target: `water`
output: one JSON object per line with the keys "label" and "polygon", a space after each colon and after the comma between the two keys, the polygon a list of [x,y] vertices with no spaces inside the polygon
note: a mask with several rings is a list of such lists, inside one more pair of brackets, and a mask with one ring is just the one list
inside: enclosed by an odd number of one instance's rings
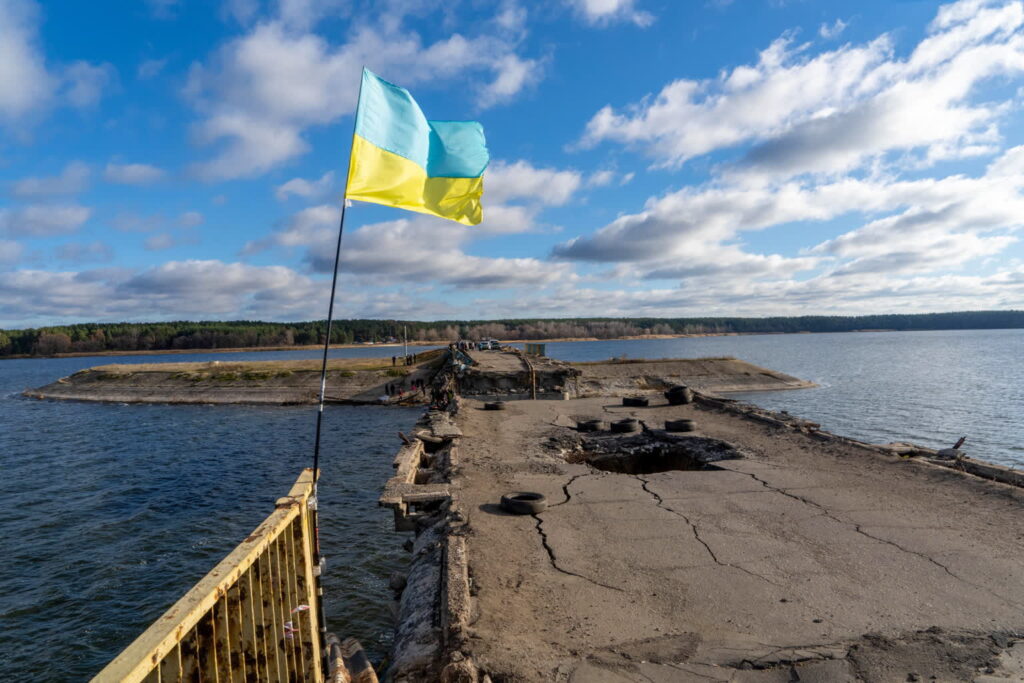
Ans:
{"label": "water", "polygon": [[[316,351],[0,361],[0,620],[0,672],[4,680],[70,681],[88,679],[195,583],[260,522],[310,460],[314,414],[310,407],[119,405],[39,401],[19,398],[19,392],[96,364],[202,360],[262,360],[316,357]],[[813,390],[755,393],[732,396],[817,421],[830,431],[874,442],[906,440],[940,448],[967,434],[966,450],[974,457],[1020,467],[1024,461],[1024,330],[721,337],[636,341],[548,343],[548,355],[568,360],[598,360],[624,355],[633,358],[692,357],[730,355],[821,384]],[[330,406],[325,414],[325,462],[321,488],[323,541],[329,564],[325,581],[329,627],[336,633],[358,637],[376,660],[387,652],[391,631],[387,576],[407,563],[389,513],[375,504],[398,444],[396,431],[410,429],[420,410]],[[370,347],[332,352],[337,356],[391,356],[396,349]]]}
{"label": "water", "polygon": [[[302,468],[310,465],[315,415],[313,407],[134,405],[39,401],[17,397],[20,391],[100,363],[314,357],[316,352],[271,352],[263,353],[0,361],[0,635],[0,677],[4,680],[77,681],[90,678],[218,562],[272,511],[274,499],[286,493]],[[330,630],[359,638],[375,660],[386,655],[391,635],[389,574],[408,563],[389,511],[376,506],[379,489],[392,472],[391,461],[400,444],[396,432],[410,430],[421,409],[329,406],[325,413],[321,497],[323,546],[329,559],[324,591]],[[395,349],[349,349],[335,355],[392,355]]]}
{"label": "water", "polygon": [[961,436],[968,436],[963,449],[972,457],[1017,468],[1024,467],[1024,330],[992,330],[736,336],[633,341],[565,342],[547,344],[547,355],[569,361],[592,361],[625,355],[630,358],[702,357],[729,355],[821,385],[817,389],[729,394],[735,398],[773,410],[786,410],[795,415],[820,423],[825,430],[874,443],[908,441],[935,448],[951,447]]}

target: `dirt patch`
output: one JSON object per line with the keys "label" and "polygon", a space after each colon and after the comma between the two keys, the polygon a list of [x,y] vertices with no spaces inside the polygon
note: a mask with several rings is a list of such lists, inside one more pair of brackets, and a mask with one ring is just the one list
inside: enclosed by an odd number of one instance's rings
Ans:
{"label": "dirt patch", "polygon": [[[321,361],[317,360],[283,361],[120,364],[99,366],[81,371],[40,388],[27,390],[24,395],[36,398],[135,403],[284,404],[306,404],[316,402],[319,393]],[[419,355],[419,362],[412,366],[391,365],[391,359],[331,359],[328,365],[326,398],[331,402],[354,403],[380,403],[383,395],[387,402],[416,402],[424,399],[423,391],[414,391],[413,380],[428,382],[441,358],[441,351],[431,351]],[[387,391],[388,384],[395,389],[389,397]]]}
{"label": "dirt patch", "polygon": [[714,358],[613,361],[571,364],[581,372],[578,384],[578,396],[619,395],[637,391],[663,391],[679,383],[703,391],[720,393],[729,392],[812,388],[814,384],[783,373],[767,369],[730,357]]}

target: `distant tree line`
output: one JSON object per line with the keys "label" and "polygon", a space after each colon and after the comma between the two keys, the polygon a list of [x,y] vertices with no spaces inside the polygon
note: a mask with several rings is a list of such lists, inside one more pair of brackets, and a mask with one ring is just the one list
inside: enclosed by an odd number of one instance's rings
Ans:
{"label": "distant tree line", "polygon": [[[444,321],[348,320],[334,321],[331,343],[383,342],[392,339],[402,340],[404,327],[410,341],[445,342],[460,339],[477,340],[490,337],[513,340],[583,337],[608,339],[631,336],[674,334],[841,332],[864,330],[935,330],[1024,328],[1024,310],[854,316],[821,316],[746,318],[602,318],[552,319],[511,319],[488,321]],[[208,322],[179,321],[159,323],[91,323],[18,330],[0,330],[0,355],[48,356],[67,352],[195,350],[227,348],[285,347],[324,343],[326,321],[279,323],[255,321]]]}

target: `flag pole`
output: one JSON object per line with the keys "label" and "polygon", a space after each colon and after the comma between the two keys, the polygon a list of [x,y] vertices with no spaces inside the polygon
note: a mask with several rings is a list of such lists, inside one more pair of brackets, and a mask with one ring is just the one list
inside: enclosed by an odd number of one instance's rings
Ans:
{"label": "flag pole", "polygon": [[[334,307],[347,202],[348,175],[346,175],[346,185],[343,193],[335,255],[321,369],[320,388],[316,421],[313,460],[313,488],[310,513],[314,533],[313,562],[318,573],[316,601],[319,620],[320,642],[323,660],[321,664],[325,673],[329,671],[329,650],[326,646],[327,631],[326,618],[323,607],[323,596],[322,579],[325,562],[320,550],[318,515],[318,485],[322,424],[325,401],[328,355],[332,331]],[[353,142],[355,133],[355,122],[362,89],[362,70],[360,76],[360,84],[353,124]],[[352,159],[352,148],[350,143],[349,168],[346,173],[350,171]]]}

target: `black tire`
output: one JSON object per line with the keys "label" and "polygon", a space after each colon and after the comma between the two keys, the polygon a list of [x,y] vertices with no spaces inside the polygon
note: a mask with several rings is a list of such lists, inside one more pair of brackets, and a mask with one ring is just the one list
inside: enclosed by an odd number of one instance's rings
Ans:
{"label": "black tire", "polygon": [[647,407],[649,404],[649,400],[645,397],[634,396],[632,397],[624,397],[622,400],[622,405],[630,407]]}
{"label": "black tire", "polygon": [[506,403],[503,401],[496,401],[494,402],[487,402],[483,405],[485,410],[506,410]]}
{"label": "black tire", "polygon": [[682,385],[677,385],[663,393],[670,405],[682,405],[692,403],[694,396],[693,391],[687,387]]}
{"label": "black tire", "polygon": [[583,432],[587,432],[600,431],[603,427],[603,420],[586,420],[577,423],[577,430]]}
{"label": "black tire", "polygon": [[536,514],[544,511],[547,506],[546,497],[542,494],[530,492],[512,492],[502,496],[500,505],[503,510],[512,514],[521,515]]}
{"label": "black tire", "polygon": [[612,432],[621,433],[627,433],[639,431],[639,423],[636,419],[628,418],[611,423],[610,427]]}
{"label": "black tire", "polygon": [[696,422],[692,419],[685,419],[667,420],[665,423],[665,430],[671,432],[687,432],[694,431],[696,427]]}

